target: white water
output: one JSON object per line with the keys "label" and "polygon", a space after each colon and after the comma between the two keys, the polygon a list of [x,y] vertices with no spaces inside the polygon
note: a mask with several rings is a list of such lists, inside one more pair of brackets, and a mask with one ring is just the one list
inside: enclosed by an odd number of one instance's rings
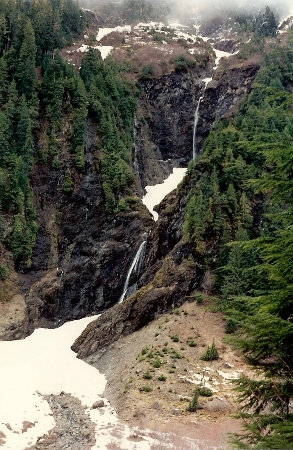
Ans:
{"label": "white water", "polygon": [[138,270],[140,264],[144,249],[146,245],[146,241],[143,241],[140,245],[140,246],[133,260],[128,272],[125,283],[124,282],[123,292],[122,296],[120,298],[119,303],[123,303],[129,287],[129,284],[130,278],[133,272]]}
{"label": "white water", "polygon": [[[196,146],[196,140],[197,128],[200,115],[199,112],[200,105],[202,100],[204,96],[204,92],[203,94],[200,98],[199,98],[196,110],[195,111],[194,117],[193,138],[193,161],[195,161],[197,156],[198,156]],[[231,56],[231,53],[226,52],[215,49],[214,49],[216,56],[215,63],[213,69],[215,71],[219,65],[220,61],[223,57],[227,57]],[[202,80],[205,84],[205,86],[204,91],[205,91],[208,84],[208,83],[212,81],[212,78],[206,78]],[[200,36],[202,39],[206,39]]]}
{"label": "white water", "polygon": [[193,161],[195,161],[195,160],[198,155],[197,156],[196,141],[196,135],[198,123],[199,117],[199,110],[201,102],[203,98],[203,96],[199,98],[197,106],[195,113],[194,120],[193,139]]}
{"label": "white water", "polygon": [[152,186],[148,186],[145,188],[147,193],[143,198],[142,201],[151,213],[155,221],[157,221],[159,216],[157,212],[153,208],[161,202],[170,192],[174,190],[183,179],[186,173],[187,168],[174,168],[172,173],[163,183]]}

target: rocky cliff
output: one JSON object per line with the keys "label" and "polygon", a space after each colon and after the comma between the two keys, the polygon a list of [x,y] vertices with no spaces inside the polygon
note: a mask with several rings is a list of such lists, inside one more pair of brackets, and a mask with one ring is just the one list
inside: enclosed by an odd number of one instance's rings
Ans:
{"label": "rocky cliff", "polygon": [[[48,326],[103,311],[116,303],[122,293],[126,275],[139,245],[146,235],[152,230],[148,240],[143,274],[138,281],[138,287],[142,289],[122,306],[118,306],[103,316],[104,326],[113,327],[113,317],[118,331],[128,332],[150,320],[157,314],[181,302],[186,295],[199,285],[203,274],[200,267],[200,261],[187,260],[193,249],[187,248],[182,239],[183,214],[189,189],[187,180],[178,195],[174,193],[161,205],[162,213],[159,221],[155,226],[149,214],[138,198],[133,202],[128,211],[114,215],[106,213],[99,172],[99,156],[95,146],[96,136],[96,125],[88,118],[86,130],[86,167],[84,175],[73,170],[74,191],[69,194],[64,193],[65,167],[54,170],[46,164],[38,164],[33,174],[32,183],[39,220],[39,230],[30,271],[15,273],[8,281],[12,294],[9,305],[1,305],[3,319],[0,325],[1,337],[10,339],[22,337],[41,324]],[[155,184],[166,177],[174,166],[186,166],[191,157],[194,110],[204,88],[203,77],[208,74],[203,71],[191,70],[164,76],[160,78],[142,81],[135,130],[135,153],[141,185],[137,188],[140,195],[147,184]],[[201,107],[197,138],[201,148],[216,116],[222,117],[233,113],[238,108],[240,100],[248,93],[258,69],[258,64],[232,62],[222,64],[205,92]],[[10,314],[10,307],[18,311],[17,315]],[[122,314],[124,318],[118,328],[118,320],[122,319]],[[87,352],[77,345],[81,353]],[[136,318],[133,322],[133,310]]]}
{"label": "rocky cliff", "polygon": [[163,181],[172,171],[172,167],[186,167],[192,157],[192,148],[194,113],[197,102],[203,90],[203,84],[201,80],[206,77],[210,70],[197,69],[184,72],[174,72],[169,75],[140,81],[141,91],[135,126],[135,148],[142,187],[156,184]]}
{"label": "rocky cliff", "polygon": [[[191,182],[188,175],[182,184],[162,202],[158,209],[160,217],[157,223],[153,227],[148,240],[144,262],[144,271],[138,282],[139,290],[131,296],[121,305],[116,305],[95,322],[91,323],[72,347],[79,357],[85,357],[102,349],[118,339],[122,335],[127,335],[141,328],[162,313],[180,305],[191,296],[195,289],[203,287],[204,280],[207,275],[205,271],[202,256],[196,252],[194,246],[186,243],[182,234],[185,208],[187,200],[191,187]],[[225,69],[222,64],[220,73],[216,73],[214,81],[210,83],[205,93],[201,114],[203,118],[200,123],[198,142],[202,147],[204,140],[212,126],[216,116],[223,117],[230,115],[236,112],[244,95],[250,92],[251,87],[258,70],[258,64],[231,65]],[[208,251],[214,252],[212,245]]]}

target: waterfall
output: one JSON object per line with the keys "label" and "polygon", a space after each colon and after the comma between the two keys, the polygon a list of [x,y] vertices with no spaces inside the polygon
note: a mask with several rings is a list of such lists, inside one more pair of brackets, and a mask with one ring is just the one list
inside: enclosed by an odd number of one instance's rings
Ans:
{"label": "waterfall", "polygon": [[[127,274],[123,289],[123,293],[119,299],[119,303],[123,303],[124,300],[127,294],[130,291],[129,282],[132,274],[139,271],[143,256],[143,252],[145,248],[146,244],[146,240],[141,243],[137,252],[134,258]],[[136,288],[136,285],[134,285],[135,288],[131,293],[135,292]]]}
{"label": "waterfall", "polygon": [[193,160],[194,162],[197,156],[196,139],[196,135],[198,123],[199,117],[199,110],[201,102],[203,98],[203,96],[199,98],[197,106],[194,117],[194,121],[193,138]]}

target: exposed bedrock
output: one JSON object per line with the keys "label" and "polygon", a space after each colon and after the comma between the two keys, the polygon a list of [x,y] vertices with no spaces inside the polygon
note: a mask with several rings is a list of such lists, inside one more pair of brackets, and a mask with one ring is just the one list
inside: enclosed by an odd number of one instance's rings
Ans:
{"label": "exposed bedrock", "polygon": [[258,63],[241,63],[235,56],[228,62],[223,60],[214,76],[213,81],[209,83],[206,92],[203,79],[211,75],[211,70],[191,70],[187,72],[176,72],[159,78],[141,81],[141,92],[135,126],[135,157],[138,168],[142,188],[162,182],[172,171],[172,167],[186,167],[192,158],[194,115],[199,98],[204,94],[200,107],[200,117],[197,130],[197,145],[200,150],[203,146],[204,141],[213,125],[216,117],[220,118],[231,115],[237,110],[244,95],[250,92],[252,84],[259,68]]}
{"label": "exposed bedrock", "polygon": [[[32,178],[32,183],[39,220],[39,229],[30,272],[16,275],[15,290],[22,313],[21,317],[9,316],[0,332],[2,338],[20,338],[19,322],[25,323],[23,335],[41,325],[52,326],[65,321],[104,311],[115,304],[121,296],[128,271],[141,242],[148,238],[142,275],[134,280],[139,288],[146,289],[147,301],[140,291],[132,297],[123,305],[108,312],[106,318],[125,308],[140,308],[143,319],[135,321],[137,327],[151,320],[153,316],[177,303],[201,282],[200,260],[194,259],[195,268],[191,269],[185,261],[192,252],[182,241],[182,229],[185,204],[189,189],[187,181],[179,193],[171,193],[160,207],[163,213],[155,226],[148,212],[138,198],[130,211],[114,215],[106,214],[99,169],[99,156],[96,143],[96,125],[88,119],[86,134],[86,169],[84,175],[72,170],[75,187],[72,194],[66,195],[63,190],[67,155],[63,155],[65,165],[56,171],[48,165],[37,165]],[[209,76],[207,72],[195,70],[167,75],[159,79],[146,80],[142,82],[135,129],[135,150],[142,187],[160,182],[168,176],[173,166],[186,166],[192,157],[192,146],[194,113],[198,100],[204,89],[203,77]],[[243,96],[249,92],[258,68],[256,63],[240,63],[234,56],[234,61],[223,61],[206,90],[201,105],[197,132],[198,148],[202,148],[205,139],[214,122],[216,116],[222,117],[231,115],[236,111]],[[162,269],[165,274],[161,285],[157,287],[157,275]],[[169,263],[173,268],[172,278],[164,269]],[[154,309],[143,309],[150,302]],[[129,323],[124,330],[132,329]]]}

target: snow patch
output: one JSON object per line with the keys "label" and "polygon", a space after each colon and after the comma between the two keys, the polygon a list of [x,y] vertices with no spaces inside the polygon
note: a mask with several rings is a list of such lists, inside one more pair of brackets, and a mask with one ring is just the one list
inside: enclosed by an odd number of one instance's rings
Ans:
{"label": "snow patch", "polygon": [[233,372],[229,373],[218,370],[217,371],[217,372],[220,376],[226,380],[234,380],[240,377],[243,371],[241,370],[240,370]]}
{"label": "snow patch", "polygon": [[147,208],[153,216],[154,220],[157,221],[159,217],[157,212],[153,208],[161,202],[168,194],[174,190],[183,179],[186,173],[187,168],[174,168],[172,173],[163,183],[152,186],[146,186],[146,194],[143,198],[142,201]]}
{"label": "snow patch", "polygon": [[[0,342],[0,378],[1,418],[0,429],[6,436],[5,449],[21,450],[35,443],[38,437],[48,432],[55,424],[48,404],[41,395],[52,394],[58,394],[62,391],[69,393],[80,399],[85,406],[90,406],[97,400],[104,390],[106,383],[105,377],[94,368],[77,359],[75,353],[69,348],[83,330],[95,317],[91,317],[78,321],[70,322],[57,329],[38,329],[30,336],[23,340],[15,341]],[[26,432],[22,432],[23,421],[34,423],[33,427],[29,428]]]}
{"label": "snow patch", "polygon": [[118,26],[114,28],[100,28],[97,35],[96,39],[98,42],[100,41],[106,36],[112,33],[113,32],[121,32],[119,33],[125,32],[130,33],[131,31],[131,27],[130,25],[127,25],[123,26]]}
{"label": "snow patch", "polygon": [[88,52],[90,47],[91,48],[96,49],[100,51],[102,59],[104,60],[111,52],[113,48],[112,46],[91,46],[84,44],[76,51],[80,52],[85,53],[83,52]]}
{"label": "snow patch", "polygon": [[[57,395],[63,392],[70,394],[80,400],[96,427],[95,433],[96,443],[92,449],[104,449],[113,444],[121,449],[150,449],[159,442],[151,437],[149,431],[129,427],[120,422],[108,401],[104,399],[105,407],[97,409],[92,409],[93,403],[100,399],[106,385],[106,377],[95,368],[78,359],[70,347],[87,325],[99,316],[95,316],[67,323],[56,329],[38,329],[30,336],[23,340],[15,341],[0,342],[0,381],[1,415],[0,430],[5,436],[4,450],[22,450],[35,444],[38,438],[46,434],[56,425],[48,403],[44,400],[43,395]],[[142,440],[138,442],[129,442],[133,435],[139,436]],[[30,422],[33,426],[24,431],[24,421]]]}

